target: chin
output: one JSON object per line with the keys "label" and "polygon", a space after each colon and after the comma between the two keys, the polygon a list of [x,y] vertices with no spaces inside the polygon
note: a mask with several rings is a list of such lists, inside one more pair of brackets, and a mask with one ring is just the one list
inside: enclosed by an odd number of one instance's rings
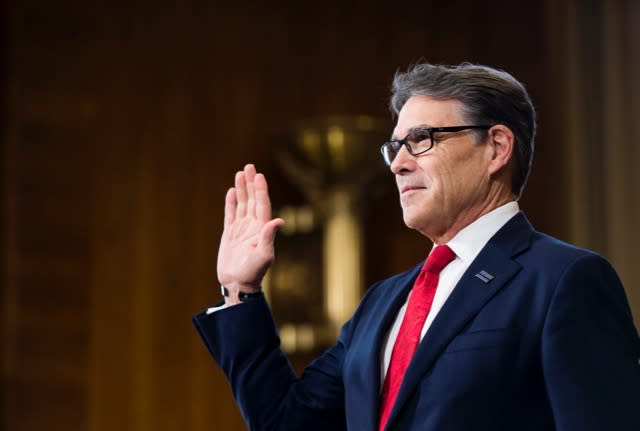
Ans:
{"label": "chin", "polygon": [[403,212],[403,220],[406,226],[410,228],[418,231],[424,234],[426,229],[430,224],[432,214],[425,214],[425,210],[424,207],[422,212],[418,211],[409,211]]}
{"label": "chin", "polygon": [[419,219],[420,218],[409,216],[411,215],[405,215],[404,217],[403,215],[403,220],[406,226],[412,229],[416,229],[420,226]]}

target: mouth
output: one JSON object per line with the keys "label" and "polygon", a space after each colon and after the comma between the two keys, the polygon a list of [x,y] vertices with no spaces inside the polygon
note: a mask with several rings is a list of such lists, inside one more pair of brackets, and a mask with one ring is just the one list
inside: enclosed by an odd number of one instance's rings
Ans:
{"label": "mouth", "polygon": [[409,193],[413,191],[419,190],[426,189],[426,187],[412,186],[405,186],[400,189],[401,194]]}

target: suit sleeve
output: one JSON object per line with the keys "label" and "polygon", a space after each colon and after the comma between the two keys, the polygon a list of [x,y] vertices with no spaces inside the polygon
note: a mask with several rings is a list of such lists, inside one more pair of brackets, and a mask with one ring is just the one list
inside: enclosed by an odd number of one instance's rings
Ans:
{"label": "suit sleeve", "polygon": [[218,311],[209,315],[203,313],[194,317],[193,321],[210,353],[226,375],[249,430],[345,430],[344,401],[344,392],[341,373],[346,339],[349,332],[349,322],[344,328],[336,344],[306,368],[302,376],[298,378],[280,347],[280,342],[275,325],[266,301],[262,299]]}
{"label": "suit sleeve", "polygon": [[597,255],[589,254],[571,263],[560,278],[550,305],[543,329],[542,344],[543,371],[556,426],[559,431],[576,431],[612,429],[623,431],[640,430],[640,343],[623,287],[615,272],[606,260]]}

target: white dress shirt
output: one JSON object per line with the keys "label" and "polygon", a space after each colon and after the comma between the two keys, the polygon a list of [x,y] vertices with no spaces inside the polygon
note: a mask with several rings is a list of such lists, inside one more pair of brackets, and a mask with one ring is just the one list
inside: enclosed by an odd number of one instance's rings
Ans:
{"label": "white dress shirt", "polygon": [[[463,275],[480,252],[494,234],[519,212],[519,206],[516,201],[512,201],[487,213],[460,231],[446,244],[456,253],[456,258],[440,272],[438,284],[431,308],[428,314],[421,332],[421,341],[440,310]],[[400,309],[383,345],[381,367],[381,382],[384,382],[393,349],[407,306],[407,301]]]}

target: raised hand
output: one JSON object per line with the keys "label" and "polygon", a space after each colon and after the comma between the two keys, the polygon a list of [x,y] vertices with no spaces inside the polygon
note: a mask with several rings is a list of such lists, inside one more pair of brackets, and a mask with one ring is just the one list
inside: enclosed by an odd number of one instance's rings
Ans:
{"label": "raised hand", "polygon": [[284,222],[281,218],[272,219],[271,206],[266,179],[263,174],[257,173],[253,164],[247,164],[242,171],[236,172],[235,181],[235,186],[228,190],[225,201],[225,208],[224,229],[221,240],[218,256],[217,269],[219,282],[229,290],[231,296],[224,298],[229,306],[238,303],[238,292],[255,292],[261,288],[261,281],[274,259],[274,241],[277,231]]}

